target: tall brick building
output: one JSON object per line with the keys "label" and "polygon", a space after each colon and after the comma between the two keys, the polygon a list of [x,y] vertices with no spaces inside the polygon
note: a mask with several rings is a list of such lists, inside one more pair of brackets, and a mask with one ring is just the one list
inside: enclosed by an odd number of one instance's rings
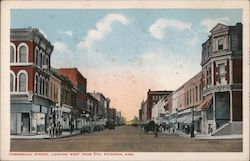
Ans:
{"label": "tall brick building", "polygon": [[11,104],[11,134],[20,134],[18,133],[26,134],[42,132],[46,132],[46,125],[48,121],[48,117],[51,112],[49,93],[49,89],[50,63],[51,55],[53,48],[52,44],[40,33],[38,29],[30,28],[24,28],[20,29],[11,29],[10,34],[10,82]]}

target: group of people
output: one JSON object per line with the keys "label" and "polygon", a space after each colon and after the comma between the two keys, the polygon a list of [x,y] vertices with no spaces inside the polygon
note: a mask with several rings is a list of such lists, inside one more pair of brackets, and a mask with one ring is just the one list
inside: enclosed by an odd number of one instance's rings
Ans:
{"label": "group of people", "polygon": [[50,124],[48,128],[48,132],[50,137],[53,138],[61,137],[62,133],[62,124],[61,126],[60,122],[54,123],[56,122],[54,122]]}

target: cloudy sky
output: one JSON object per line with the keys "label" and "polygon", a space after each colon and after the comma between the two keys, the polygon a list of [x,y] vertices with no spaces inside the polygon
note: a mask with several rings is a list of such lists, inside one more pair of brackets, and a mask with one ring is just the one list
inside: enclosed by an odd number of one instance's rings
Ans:
{"label": "cloudy sky", "polygon": [[39,29],[44,35],[54,46],[51,63],[53,67],[77,67],[88,81],[87,88],[88,92],[99,91],[111,99],[111,106],[121,110],[123,115],[129,120],[138,114],[141,101],[146,98],[147,89],[156,90],[175,90],[185,82],[201,70],[200,62],[201,56],[201,44],[208,38],[209,32],[217,23],[232,25],[242,21],[242,14],[241,10],[186,9],[111,9],[53,10],[11,10],[11,28],[21,28],[30,26]]}

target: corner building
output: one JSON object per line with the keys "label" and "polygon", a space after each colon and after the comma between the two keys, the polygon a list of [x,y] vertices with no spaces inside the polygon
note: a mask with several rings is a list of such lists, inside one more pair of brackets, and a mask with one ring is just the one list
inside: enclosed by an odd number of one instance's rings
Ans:
{"label": "corner building", "polygon": [[49,93],[50,62],[51,54],[53,50],[53,47],[49,41],[40,33],[38,29],[31,28],[14,29],[11,29],[10,34],[10,79],[11,117],[10,123],[11,130],[11,134],[33,134],[46,132],[47,127],[46,125],[49,120],[49,116],[51,112]]}
{"label": "corner building", "polygon": [[229,122],[242,121],[242,24],[238,23],[234,26],[228,26],[218,23],[210,32],[211,34],[206,42],[202,44],[202,58],[201,62],[202,70],[202,95],[203,101],[200,106],[203,110],[202,117],[204,133],[210,133],[208,129],[214,131],[225,124]]}

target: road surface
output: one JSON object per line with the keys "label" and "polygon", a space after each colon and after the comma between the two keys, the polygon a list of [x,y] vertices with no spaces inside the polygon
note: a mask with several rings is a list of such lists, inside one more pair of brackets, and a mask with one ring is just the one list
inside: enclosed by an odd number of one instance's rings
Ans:
{"label": "road surface", "polygon": [[86,134],[57,139],[17,140],[11,139],[11,152],[242,152],[242,139],[228,140],[201,140],[190,138],[181,137],[173,135],[165,134],[160,133],[158,138],[154,138],[154,135],[151,133],[147,134],[142,131],[138,128],[130,126],[121,126],[113,130],[105,129],[104,131],[91,133]]}

